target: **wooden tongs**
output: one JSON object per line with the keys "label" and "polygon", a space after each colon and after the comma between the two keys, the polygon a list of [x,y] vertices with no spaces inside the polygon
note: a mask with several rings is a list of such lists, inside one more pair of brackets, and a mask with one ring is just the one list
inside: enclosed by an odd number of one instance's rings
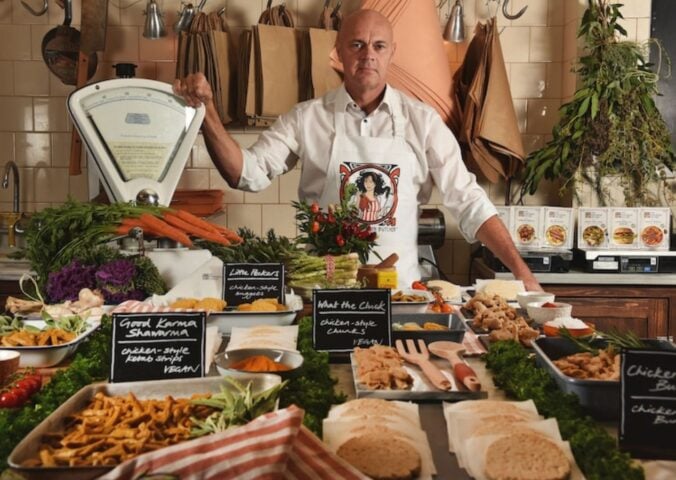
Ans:
{"label": "wooden tongs", "polygon": [[451,390],[452,384],[434,364],[429,361],[429,353],[424,341],[418,338],[419,353],[413,339],[406,339],[406,348],[401,340],[396,340],[395,345],[400,356],[407,362],[418,365],[429,380],[435,387],[441,390]]}

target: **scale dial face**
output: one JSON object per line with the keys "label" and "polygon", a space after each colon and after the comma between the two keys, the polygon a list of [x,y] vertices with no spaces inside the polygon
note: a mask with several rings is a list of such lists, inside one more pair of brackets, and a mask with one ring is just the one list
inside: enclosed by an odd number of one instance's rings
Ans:
{"label": "scale dial face", "polygon": [[144,188],[157,192],[160,203],[166,205],[170,200],[188,158],[204,115],[204,106],[197,109],[187,106],[181,98],[174,95],[169,84],[150,80],[136,79],[116,79],[89,85],[76,91],[69,97],[68,104],[71,115],[100,173],[107,192],[117,201],[134,201]]}
{"label": "scale dial face", "polygon": [[117,170],[124,181],[140,178],[147,178],[161,182],[164,178],[178,148],[194,115],[194,110],[186,108],[184,104],[180,104],[174,96],[160,91],[136,87],[121,87],[95,93],[84,99],[82,105],[83,109],[109,151]]}

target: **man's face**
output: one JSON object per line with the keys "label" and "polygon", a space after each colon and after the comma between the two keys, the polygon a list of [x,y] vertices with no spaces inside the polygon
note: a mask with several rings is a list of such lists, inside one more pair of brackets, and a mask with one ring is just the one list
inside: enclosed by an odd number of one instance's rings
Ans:
{"label": "man's face", "polygon": [[364,15],[343,26],[337,47],[337,51],[344,68],[344,81],[349,92],[363,92],[371,90],[381,90],[385,87],[387,70],[394,54],[395,48],[392,38],[392,30],[384,19],[371,15]]}

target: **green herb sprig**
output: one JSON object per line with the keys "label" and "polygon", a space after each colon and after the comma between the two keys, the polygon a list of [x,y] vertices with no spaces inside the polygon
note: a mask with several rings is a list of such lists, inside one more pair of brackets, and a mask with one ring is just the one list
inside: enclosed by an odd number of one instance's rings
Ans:
{"label": "green herb sprig", "polygon": [[536,366],[533,356],[528,354],[524,348],[514,341],[500,341],[491,345],[486,356],[487,366],[493,373],[494,383],[516,399],[521,400],[533,399],[540,414],[546,417],[556,417],[563,439],[569,441],[578,465],[589,480],[639,480],[644,478],[643,468],[631,460],[629,455],[618,450],[615,439],[600,425],[584,414],[576,396],[562,393],[550,375],[544,370]]}
{"label": "green herb sprig", "polygon": [[224,431],[235,426],[243,425],[263,414],[273,410],[280,394],[287,382],[282,382],[262,392],[254,393],[251,381],[243,385],[235,379],[228,377],[223,378],[230,386],[222,386],[220,392],[208,398],[191,400],[193,404],[211,407],[217,410],[204,419],[191,418],[192,423],[191,436],[196,437]]}

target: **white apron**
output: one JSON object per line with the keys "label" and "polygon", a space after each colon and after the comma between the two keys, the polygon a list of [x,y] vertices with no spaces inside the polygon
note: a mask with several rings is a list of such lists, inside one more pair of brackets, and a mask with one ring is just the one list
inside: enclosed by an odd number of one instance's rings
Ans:
{"label": "white apron", "polygon": [[[346,134],[347,112],[339,111],[337,101],[334,113],[335,137],[332,145],[325,186],[317,202],[325,209],[328,204],[337,203],[350,184],[355,191],[349,202],[358,208],[360,219],[371,226],[377,234],[375,250],[383,259],[393,253],[398,253],[397,271],[399,288],[410,288],[412,281],[420,279],[417,244],[418,224],[418,213],[417,194],[424,179],[420,173],[416,174],[417,157],[404,137],[405,121],[399,105],[392,114],[394,136],[390,138],[352,136]],[[371,253],[368,263],[379,263],[378,258]]]}

